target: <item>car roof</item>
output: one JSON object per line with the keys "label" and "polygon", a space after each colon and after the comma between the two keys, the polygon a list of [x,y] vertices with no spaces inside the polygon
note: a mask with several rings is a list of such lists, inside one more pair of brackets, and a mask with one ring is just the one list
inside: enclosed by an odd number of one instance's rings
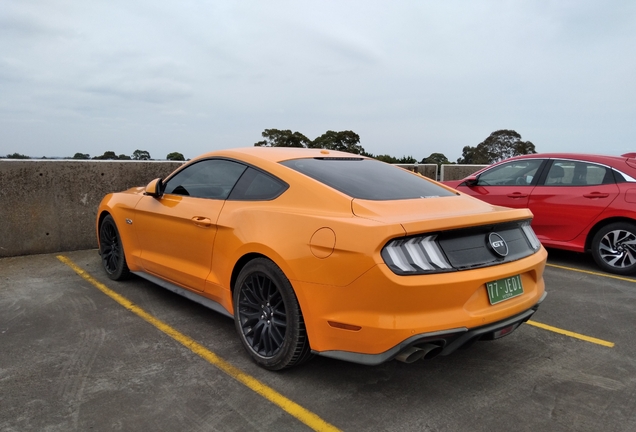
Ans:
{"label": "car roof", "polygon": [[629,175],[634,175],[632,170],[636,169],[636,153],[629,153],[619,156],[600,155],[596,154],[578,153],[536,153],[531,154],[515,156],[487,165],[466,177],[476,176],[494,167],[510,161],[530,159],[558,159],[575,160],[589,162],[593,162],[609,166],[620,171],[628,171]]}
{"label": "car roof", "polygon": [[628,159],[633,158],[636,154],[627,154],[623,156],[614,156],[593,154],[577,153],[535,153],[537,154],[522,155],[508,159],[508,160],[523,159],[534,159],[538,158],[547,159],[569,159],[587,161],[602,163],[609,165],[613,163],[626,161]]}
{"label": "car roof", "polygon": [[254,146],[248,147],[220,150],[206,153],[195,158],[196,159],[203,159],[213,157],[224,157],[240,159],[248,162],[255,159],[264,160],[271,162],[279,162],[292,159],[324,157],[345,158],[360,158],[369,159],[363,156],[345,152],[323,149],[314,149],[290,147],[268,147]]}

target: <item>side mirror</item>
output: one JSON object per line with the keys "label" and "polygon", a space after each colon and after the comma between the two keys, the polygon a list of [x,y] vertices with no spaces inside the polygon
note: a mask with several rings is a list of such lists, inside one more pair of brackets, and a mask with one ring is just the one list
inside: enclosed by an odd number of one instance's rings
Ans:
{"label": "side mirror", "polygon": [[465,185],[470,187],[475,186],[478,184],[478,177],[476,176],[468,176],[464,181]]}
{"label": "side mirror", "polygon": [[145,188],[145,194],[156,198],[161,197],[163,193],[162,188],[162,181],[160,177],[149,182],[148,184]]}

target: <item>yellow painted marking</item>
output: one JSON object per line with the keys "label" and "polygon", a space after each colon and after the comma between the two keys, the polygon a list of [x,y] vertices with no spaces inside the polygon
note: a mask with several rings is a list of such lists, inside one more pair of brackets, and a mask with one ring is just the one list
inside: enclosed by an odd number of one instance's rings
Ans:
{"label": "yellow painted marking", "polygon": [[534,321],[530,320],[526,322],[526,323],[539,328],[565,335],[582,340],[593,343],[612,348],[616,345],[614,343],[591,337],[565,330],[554,327]]}
{"label": "yellow painted marking", "polygon": [[547,263],[546,266],[562,269],[593,275],[598,276],[609,278],[636,283],[636,279],[623,277],[609,274],[605,273],[596,272],[569,267],[552,264]]}
{"label": "yellow painted marking", "polygon": [[315,431],[340,431],[336,427],[328,423],[315,414],[311,412],[249,375],[235,367],[192,339],[149,314],[124,297],[113,291],[98,281],[68,258],[60,255],[56,257],[62,262],[74,270],[77,274],[124,307],[183,345],[231,377],[279,407]]}

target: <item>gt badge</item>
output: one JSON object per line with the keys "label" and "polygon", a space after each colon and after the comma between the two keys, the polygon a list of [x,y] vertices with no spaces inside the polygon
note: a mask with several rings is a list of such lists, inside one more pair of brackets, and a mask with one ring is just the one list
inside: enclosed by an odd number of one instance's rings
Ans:
{"label": "gt badge", "polygon": [[501,257],[507,256],[509,251],[506,243],[502,236],[496,233],[490,233],[488,238],[490,247],[495,254]]}

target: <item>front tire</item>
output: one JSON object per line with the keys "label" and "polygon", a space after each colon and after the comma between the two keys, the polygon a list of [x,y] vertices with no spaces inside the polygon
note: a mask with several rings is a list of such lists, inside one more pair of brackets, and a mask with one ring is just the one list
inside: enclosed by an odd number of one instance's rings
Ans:
{"label": "front tire", "polygon": [[130,277],[130,272],[125,259],[123,245],[115,222],[111,215],[107,215],[102,221],[99,231],[100,245],[100,253],[103,268],[110,279],[115,280],[122,280]]}
{"label": "front tire", "polygon": [[600,229],[595,235],[592,242],[592,255],[598,266],[602,269],[608,272],[623,275],[627,275],[636,272],[636,225],[626,222],[616,222],[607,225]]}
{"label": "front tire", "polygon": [[269,370],[279,370],[300,364],[312,357],[301,310],[291,284],[280,268],[266,258],[256,258],[245,265],[238,276],[233,294],[235,326],[244,347],[257,364]]}

